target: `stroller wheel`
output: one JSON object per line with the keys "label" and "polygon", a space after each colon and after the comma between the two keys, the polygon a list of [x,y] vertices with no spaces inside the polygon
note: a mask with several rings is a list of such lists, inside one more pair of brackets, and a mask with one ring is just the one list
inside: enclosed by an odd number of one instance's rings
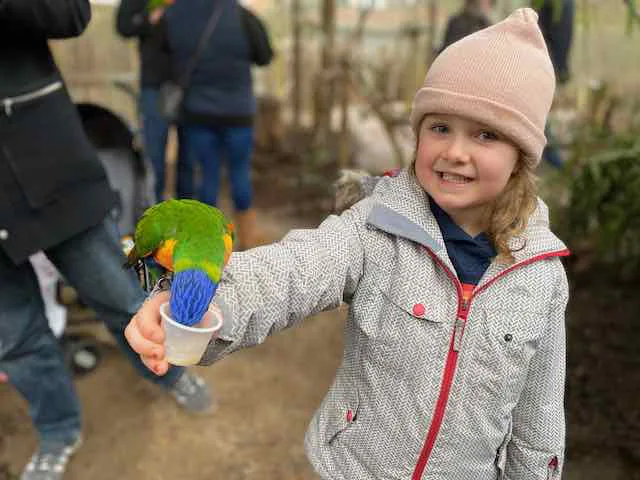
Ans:
{"label": "stroller wheel", "polygon": [[98,345],[93,341],[89,339],[76,336],[63,338],[63,346],[65,361],[68,367],[74,374],[81,375],[91,372],[97,367],[101,360],[101,356]]}

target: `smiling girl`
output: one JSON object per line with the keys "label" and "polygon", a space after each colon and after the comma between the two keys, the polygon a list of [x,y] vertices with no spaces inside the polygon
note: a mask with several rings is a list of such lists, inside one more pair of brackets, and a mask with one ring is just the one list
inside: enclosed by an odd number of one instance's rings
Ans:
{"label": "smiling girl", "polygon": [[[322,479],[545,480],[560,478],[564,454],[565,309],[568,297],[567,279],[560,259],[569,251],[549,230],[546,206],[536,197],[533,173],[545,144],[543,129],[555,88],[553,69],[533,11],[521,8],[504,21],[452,44],[435,60],[414,100],[411,119],[418,142],[412,167],[378,181],[370,195],[337,216],[330,216],[317,229],[292,231],[279,243],[232,255],[214,301],[224,314],[223,332],[210,345],[201,362],[206,365],[233,351],[263,342],[270,335],[342,302],[349,303],[343,359],[332,386],[312,419],[305,440],[306,454]],[[169,297],[166,291],[149,300],[129,323],[126,336],[147,366],[159,375],[167,371],[158,307]]]}

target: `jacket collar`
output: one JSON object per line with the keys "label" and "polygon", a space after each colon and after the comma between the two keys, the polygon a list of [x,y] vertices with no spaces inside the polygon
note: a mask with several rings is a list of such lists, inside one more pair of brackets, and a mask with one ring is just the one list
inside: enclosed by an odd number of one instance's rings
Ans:
{"label": "jacket collar", "polygon": [[[367,224],[386,232],[415,242],[427,248],[453,271],[453,267],[446,253],[444,242],[436,220],[430,209],[428,196],[412,175],[405,168],[397,177],[381,177],[372,194],[372,199],[375,203],[367,219]],[[542,200],[538,199],[538,205],[531,217],[528,226],[520,237],[512,239],[510,245],[514,252],[515,264],[530,261],[539,257],[564,255],[568,254],[567,247],[549,230],[548,209]],[[513,266],[493,261],[485,275],[491,277]]]}

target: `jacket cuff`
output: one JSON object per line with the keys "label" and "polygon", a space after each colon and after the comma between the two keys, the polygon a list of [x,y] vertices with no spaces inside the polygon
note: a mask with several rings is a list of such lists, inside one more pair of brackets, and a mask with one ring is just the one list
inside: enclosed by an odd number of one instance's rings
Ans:
{"label": "jacket cuff", "polygon": [[234,350],[235,345],[241,341],[242,336],[238,330],[234,331],[235,323],[233,317],[232,311],[224,301],[216,295],[212,303],[219,308],[223,318],[222,326],[215,339],[211,340],[198,364],[203,366],[210,365],[224,356]]}

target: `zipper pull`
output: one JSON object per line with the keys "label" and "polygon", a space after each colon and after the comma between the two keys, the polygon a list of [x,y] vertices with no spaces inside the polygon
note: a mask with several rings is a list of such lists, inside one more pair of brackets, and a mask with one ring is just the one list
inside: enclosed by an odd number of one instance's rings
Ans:
{"label": "zipper pull", "polygon": [[455,323],[454,330],[453,350],[457,353],[460,349],[465,323],[464,319],[457,318]]}
{"label": "zipper pull", "polygon": [[11,116],[12,112],[12,99],[8,98],[3,100],[4,109],[6,116]]}
{"label": "zipper pull", "polygon": [[462,309],[465,313],[468,310],[469,306],[469,300],[465,298],[462,301]]}

